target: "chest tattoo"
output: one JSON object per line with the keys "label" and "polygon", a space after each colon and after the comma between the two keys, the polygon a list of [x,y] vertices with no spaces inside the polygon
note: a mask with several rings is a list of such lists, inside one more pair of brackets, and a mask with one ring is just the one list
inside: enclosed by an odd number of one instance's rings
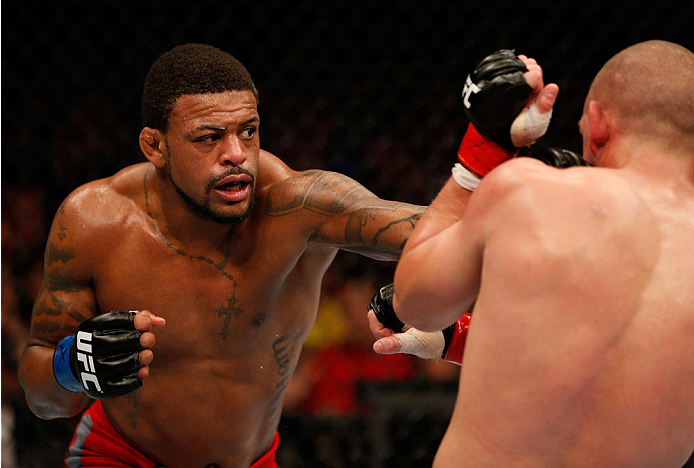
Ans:
{"label": "chest tattoo", "polygon": [[148,170],[143,177],[144,186],[145,202],[148,216],[158,236],[167,247],[173,250],[179,255],[193,260],[205,262],[213,267],[225,278],[229,281],[232,287],[232,292],[231,297],[222,302],[218,308],[214,309],[218,318],[222,318],[221,330],[217,333],[224,341],[230,334],[229,330],[232,314],[236,319],[245,312],[240,306],[236,295],[238,283],[231,274],[224,270],[228,260],[231,242],[231,235],[226,244],[226,252],[223,260],[217,263],[208,257],[200,255],[190,254],[182,249],[176,247],[162,234],[152,213],[149,204],[149,194],[147,186],[147,180],[149,172]]}

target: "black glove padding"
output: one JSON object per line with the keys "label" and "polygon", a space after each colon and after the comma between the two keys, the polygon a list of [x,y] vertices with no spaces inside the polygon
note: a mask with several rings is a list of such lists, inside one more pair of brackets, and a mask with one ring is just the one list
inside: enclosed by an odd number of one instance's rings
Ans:
{"label": "black glove padding", "polygon": [[463,100],[466,114],[479,133],[508,151],[514,152],[516,148],[512,142],[510,134],[511,125],[515,119],[524,108],[532,92],[532,88],[527,84],[523,75],[528,70],[523,61],[516,56],[513,50],[502,49],[489,55],[479,62],[472,73],[468,75],[463,92]]}
{"label": "black glove padding", "polygon": [[558,168],[566,168],[576,166],[591,166],[591,164],[587,162],[578,154],[567,149],[552,147],[548,147],[534,150],[529,154],[527,156],[541,161],[548,165]]}
{"label": "black glove padding", "polygon": [[78,327],[70,352],[70,367],[77,381],[81,383],[87,395],[96,399],[118,397],[136,390],[144,384],[137,377],[138,370],[143,366],[139,360],[139,352],[144,349],[140,342],[141,331],[135,329],[134,322],[135,312],[112,311],[82,322]]}
{"label": "black glove padding", "polygon": [[369,309],[373,310],[378,320],[386,327],[396,332],[402,332],[404,328],[405,324],[399,320],[394,311],[393,306],[394,286],[392,283],[382,287],[375,295],[372,299],[369,305]]}

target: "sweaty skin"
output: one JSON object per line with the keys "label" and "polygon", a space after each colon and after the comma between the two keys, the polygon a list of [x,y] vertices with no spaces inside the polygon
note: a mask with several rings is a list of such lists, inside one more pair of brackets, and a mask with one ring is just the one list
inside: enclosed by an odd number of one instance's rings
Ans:
{"label": "sweaty skin", "polygon": [[[85,319],[113,309],[144,310],[154,319],[146,324],[149,352],[143,388],[126,396],[102,401],[106,414],[121,433],[167,467],[246,467],[270,449],[280,418],[284,394],[317,311],[322,277],[339,248],[381,259],[395,260],[424,208],[380,199],[347,176],[318,170],[297,172],[258,146],[258,113],[252,93],[235,91],[209,95],[186,95],[177,100],[165,137],[143,129],[142,144],[150,162],[130,166],[114,176],[86,184],[68,197],[55,217],[46,252],[45,281],[34,310],[30,344],[22,360],[20,374],[30,406],[42,418],[76,415],[89,401],[83,394],[66,392],[54,380],[49,361],[56,343]],[[246,219],[235,225],[215,223],[203,217],[178,195],[173,183],[193,199],[221,217],[242,215],[250,205],[250,193],[254,190],[256,199]],[[254,184],[237,190],[222,187],[228,169],[242,168]]]}
{"label": "sweaty skin", "polygon": [[593,81],[579,126],[585,159],[599,167],[552,168],[530,158],[516,158],[489,172],[472,195],[449,180],[421,220],[406,247],[396,271],[394,309],[402,321],[424,331],[439,330],[452,323],[474,302],[459,382],[459,392],[452,419],[436,456],[434,467],[681,467],[694,450],[694,264],[691,253],[694,236],[694,69],[694,54],[682,47],[661,41],[651,41],[630,47],[610,60]]}

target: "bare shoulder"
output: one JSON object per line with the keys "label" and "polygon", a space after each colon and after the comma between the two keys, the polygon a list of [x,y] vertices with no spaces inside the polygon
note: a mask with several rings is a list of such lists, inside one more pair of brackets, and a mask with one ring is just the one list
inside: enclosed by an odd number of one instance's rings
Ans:
{"label": "bare shoulder", "polygon": [[529,232],[537,233],[540,225],[551,225],[556,230],[561,226],[577,235],[582,231],[595,227],[596,232],[606,232],[605,220],[609,219],[610,231],[629,232],[628,226],[636,215],[644,209],[639,192],[639,186],[619,171],[605,168],[577,167],[558,169],[529,158],[517,158],[501,165],[485,177],[473,196],[467,209],[492,225],[504,229],[509,226],[527,226]]}
{"label": "bare shoulder", "polygon": [[569,203],[575,206],[586,205],[595,202],[608,203],[629,197],[629,190],[625,190],[624,182],[614,170],[601,168],[577,167],[558,169],[531,158],[521,157],[508,161],[492,171],[482,181],[473,198],[474,202],[499,206],[499,202],[509,203],[513,208],[519,208],[523,205],[535,205],[539,203],[543,206],[562,205]]}
{"label": "bare shoulder", "polygon": [[277,182],[296,176],[298,172],[289,167],[286,163],[272,153],[260,149],[257,188],[260,191],[265,191],[272,185]]}
{"label": "bare shoulder", "polygon": [[146,176],[147,164],[143,163],[130,166],[109,177],[88,182],[74,190],[62,203],[55,218],[60,219],[64,222],[70,222],[85,228],[80,230],[86,232],[91,229],[97,229],[101,227],[112,227],[123,221],[124,217],[132,213],[138,199],[143,197],[144,177]]}
{"label": "bare shoulder", "polygon": [[269,153],[261,153],[261,162],[258,189],[264,196],[264,213],[273,216],[280,216],[299,211],[305,211],[326,214],[335,215],[346,210],[353,210],[360,201],[378,199],[375,195],[350,177],[334,172],[316,169],[297,171],[291,169],[283,162]]}

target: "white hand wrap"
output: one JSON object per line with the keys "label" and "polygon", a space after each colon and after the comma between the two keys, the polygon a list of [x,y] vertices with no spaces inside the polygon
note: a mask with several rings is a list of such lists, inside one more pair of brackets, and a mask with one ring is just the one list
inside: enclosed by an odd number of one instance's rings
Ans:
{"label": "white hand wrap", "polygon": [[411,327],[404,333],[395,335],[398,339],[401,345],[400,353],[412,354],[424,359],[441,359],[445,343],[442,331],[430,332],[424,332]]}
{"label": "white hand wrap", "polygon": [[452,175],[455,181],[463,188],[470,191],[474,191],[480,183],[481,178],[463,166],[459,163],[455,163],[452,169]]}
{"label": "white hand wrap", "polygon": [[517,147],[529,146],[545,134],[550,122],[552,114],[552,109],[544,113],[540,113],[534,102],[530,107],[522,111],[515,119],[512,124],[510,131],[512,142]]}

